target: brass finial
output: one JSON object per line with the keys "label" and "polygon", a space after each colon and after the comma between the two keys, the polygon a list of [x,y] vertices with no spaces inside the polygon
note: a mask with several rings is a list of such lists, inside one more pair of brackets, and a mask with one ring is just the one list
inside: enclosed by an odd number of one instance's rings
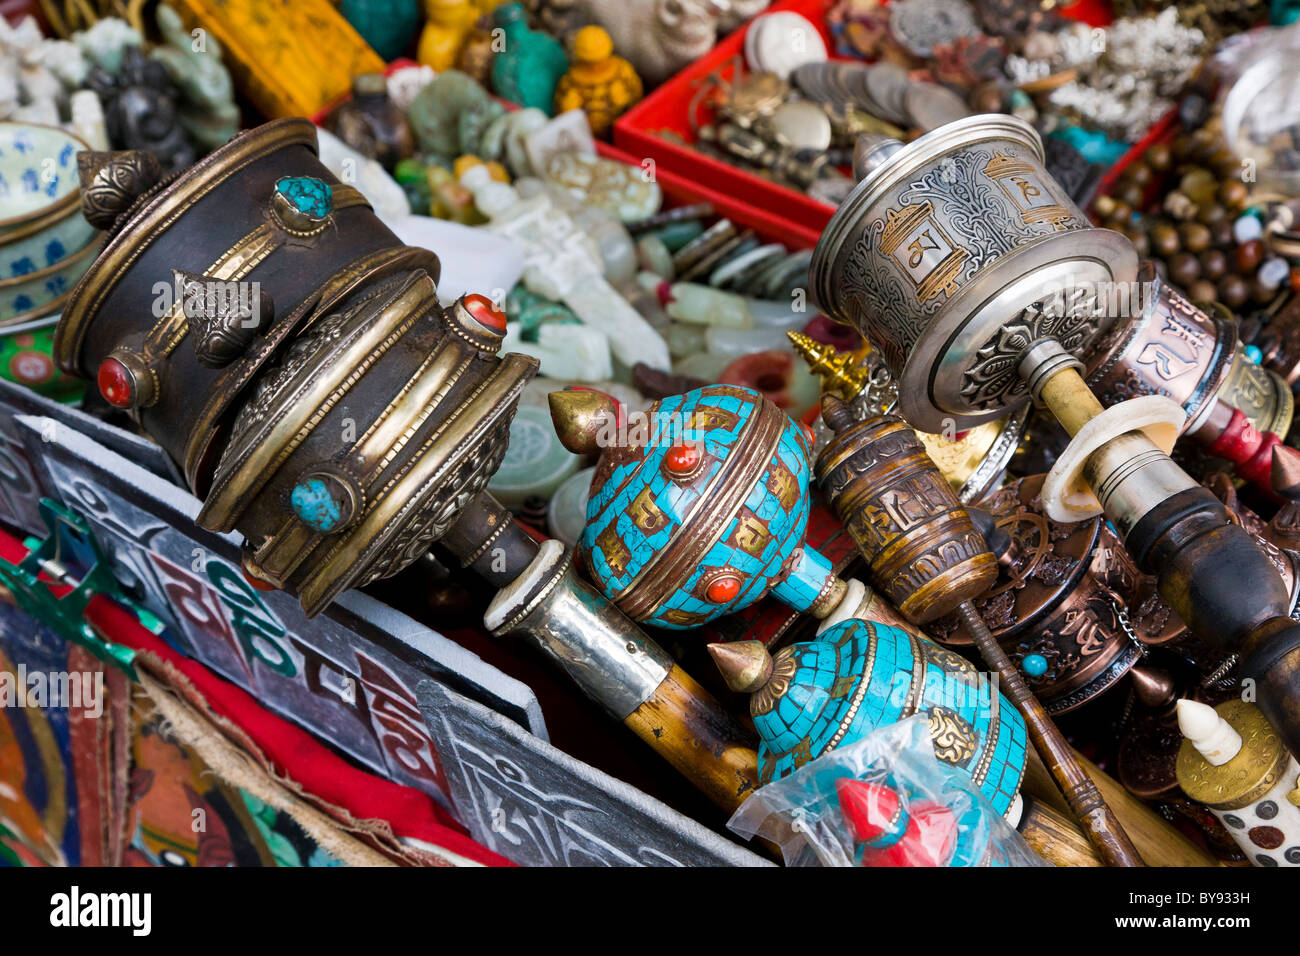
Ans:
{"label": "brass finial", "polygon": [[1270,481],[1274,492],[1289,502],[1300,501],[1300,451],[1284,444],[1273,445]]}
{"label": "brass finial", "polygon": [[729,643],[712,643],[706,646],[728,686],[738,693],[753,693],[763,687],[771,676],[774,662],[762,642],[754,640]]}
{"label": "brass finial", "polygon": [[824,392],[837,395],[847,400],[851,400],[869,385],[870,369],[860,363],[852,352],[839,352],[832,346],[823,344],[800,332],[788,331],[787,335],[797,353],[805,360],[811,372],[819,377]]}
{"label": "brass finial", "polygon": [[[547,394],[552,421],[561,442],[569,451],[579,455],[598,454],[605,445],[616,443],[612,439],[620,419],[621,405],[611,396],[598,390],[587,388],[570,388]],[[608,430],[610,440],[602,441],[600,436]]]}

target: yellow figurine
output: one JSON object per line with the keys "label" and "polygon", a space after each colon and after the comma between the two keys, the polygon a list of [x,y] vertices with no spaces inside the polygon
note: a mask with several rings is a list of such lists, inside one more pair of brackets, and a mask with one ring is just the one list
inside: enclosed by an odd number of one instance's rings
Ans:
{"label": "yellow figurine", "polygon": [[480,12],[479,8],[470,0],[424,0],[427,20],[420,37],[417,56],[420,62],[438,72],[454,68],[460,51]]}
{"label": "yellow figurine", "polygon": [[610,129],[616,118],[640,100],[643,94],[642,82],[627,59],[613,55],[613,42],[608,32],[600,26],[585,26],[574,35],[573,44],[574,61],[556,87],[555,108],[557,114],[580,108],[586,112],[593,134],[603,135]]}

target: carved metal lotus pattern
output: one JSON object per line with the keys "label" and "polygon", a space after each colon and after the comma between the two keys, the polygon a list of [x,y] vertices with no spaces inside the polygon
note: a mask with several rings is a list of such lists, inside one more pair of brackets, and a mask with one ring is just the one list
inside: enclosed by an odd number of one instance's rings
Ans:
{"label": "carved metal lotus pattern", "polygon": [[962,396],[974,408],[982,410],[1001,408],[1026,391],[1026,386],[1018,371],[1019,359],[1035,340],[1054,338],[1068,351],[1077,354],[1097,335],[1101,318],[1096,291],[1082,287],[1043,300],[1027,308],[1000,329],[979,349],[973,362],[963,375]]}

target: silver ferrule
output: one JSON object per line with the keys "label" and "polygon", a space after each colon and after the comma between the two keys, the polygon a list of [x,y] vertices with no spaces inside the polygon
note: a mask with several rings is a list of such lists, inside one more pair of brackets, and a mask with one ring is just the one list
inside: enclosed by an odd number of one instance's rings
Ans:
{"label": "silver ferrule", "polygon": [[1141,432],[1128,432],[1112,439],[1093,452],[1084,466],[1084,478],[1092,488],[1105,513],[1121,537],[1125,539],[1146,513],[1173,495],[1198,485],[1176,463]]}
{"label": "silver ferrule", "polygon": [[1024,380],[1035,403],[1041,404],[1041,391],[1045,384],[1056,374],[1066,368],[1073,368],[1081,372],[1084,368],[1083,363],[1069,352],[1055,338],[1043,338],[1035,341],[1022,353],[1018,367],[1018,371]]}
{"label": "silver ferrule", "polygon": [[861,181],[874,170],[882,166],[905,145],[897,139],[879,134],[868,134],[864,133],[857,136],[854,146],[852,164],[855,181]]}
{"label": "silver ferrule", "polygon": [[503,589],[489,607],[485,622],[496,637],[509,633],[525,633],[572,678],[586,694],[621,722],[654,694],[673,666],[672,658],[614,605],[575,575],[571,554],[556,541],[547,541],[519,580],[527,586],[517,590],[513,585]]}

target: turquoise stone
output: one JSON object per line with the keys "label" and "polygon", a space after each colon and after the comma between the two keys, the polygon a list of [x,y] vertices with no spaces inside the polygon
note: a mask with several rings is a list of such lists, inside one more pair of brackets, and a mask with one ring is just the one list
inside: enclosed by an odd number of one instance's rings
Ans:
{"label": "turquoise stone", "polygon": [[332,188],[324,182],[314,177],[288,177],[277,181],[275,190],[302,213],[316,220],[322,220],[328,216],[332,210]]}
{"label": "turquoise stone", "polygon": [[528,28],[522,6],[513,1],[498,7],[494,14],[494,24],[504,32],[504,50],[495,56],[491,74],[493,91],[502,98],[521,106],[539,108],[549,116],[553,114],[555,87],[568,69],[568,57],[562,44],[548,34]]}
{"label": "turquoise stone", "polygon": [[337,527],[341,518],[340,508],[325,482],[318,478],[313,478],[294,487],[291,493],[291,504],[294,511],[301,520],[315,531],[326,533]]}
{"label": "turquoise stone", "polygon": [[1021,664],[1021,668],[1026,675],[1032,677],[1041,677],[1046,673],[1048,666],[1046,659],[1041,654],[1029,654],[1024,657]]}
{"label": "turquoise stone", "polygon": [[421,10],[419,0],[343,0],[338,6],[339,12],[384,60],[390,61],[400,56],[410,44],[421,21]]}
{"label": "turquoise stone", "polygon": [[1254,364],[1258,364],[1262,361],[1263,355],[1261,349],[1254,345],[1247,345],[1245,348],[1246,357]]}

